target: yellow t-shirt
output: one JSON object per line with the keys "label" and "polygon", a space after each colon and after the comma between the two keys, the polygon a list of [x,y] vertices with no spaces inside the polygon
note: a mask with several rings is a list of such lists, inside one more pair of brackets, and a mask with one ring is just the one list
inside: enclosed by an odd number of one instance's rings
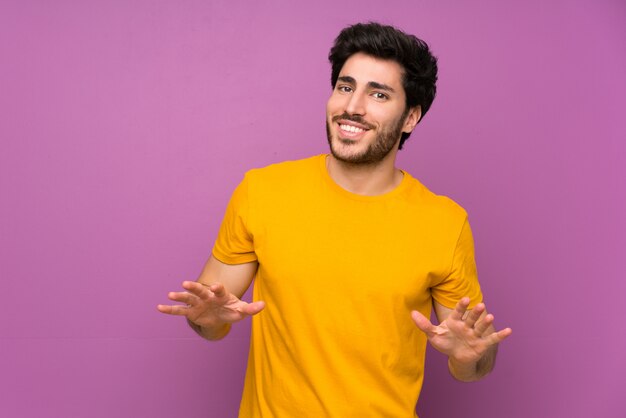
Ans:
{"label": "yellow t-shirt", "polygon": [[391,192],[377,196],[363,196],[348,192],[335,183],[326,171],[325,154],[307,159],[287,162],[249,171],[232,196],[213,251],[215,257],[225,263],[236,264],[258,260],[259,267],[254,284],[253,299],[266,301],[266,308],[252,319],[251,345],[239,417],[252,418],[391,417],[412,418],[422,384],[426,337],[413,323],[409,311],[416,309],[429,317],[433,299],[452,309],[461,297],[470,296],[473,306],[482,300],[475,267],[473,241],[466,212],[451,200],[434,194],[406,172],[400,185]]}

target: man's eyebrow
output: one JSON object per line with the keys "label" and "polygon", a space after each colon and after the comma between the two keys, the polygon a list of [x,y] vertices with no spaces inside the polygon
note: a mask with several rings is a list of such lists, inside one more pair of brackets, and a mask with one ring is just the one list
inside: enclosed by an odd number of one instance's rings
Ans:
{"label": "man's eyebrow", "polygon": [[[396,93],[394,89],[388,85],[381,83],[373,81],[371,81],[367,83],[367,84],[369,88],[381,90],[386,91],[388,91],[392,93]],[[353,77],[349,76],[345,75],[347,76],[341,76],[336,80],[340,81],[354,85],[356,85],[356,81]]]}
{"label": "man's eyebrow", "polygon": [[353,77],[349,76],[341,76],[337,78],[339,79],[337,80],[344,82],[352,84],[356,84],[356,80]]}
{"label": "man's eyebrow", "polygon": [[379,82],[370,81],[368,84],[369,87],[380,90],[388,91],[392,93],[395,93],[395,90],[391,87],[385,84],[377,83]]}

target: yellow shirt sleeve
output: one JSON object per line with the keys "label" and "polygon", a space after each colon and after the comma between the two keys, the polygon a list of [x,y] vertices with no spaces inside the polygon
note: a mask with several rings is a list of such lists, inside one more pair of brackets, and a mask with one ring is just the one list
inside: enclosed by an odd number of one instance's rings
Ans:
{"label": "yellow shirt sleeve", "polygon": [[440,304],[449,308],[454,308],[459,300],[466,296],[470,298],[470,308],[481,302],[483,298],[477,276],[477,270],[475,260],[473,235],[467,217],[463,224],[456,246],[453,257],[450,273],[439,283],[431,289],[433,298]]}
{"label": "yellow shirt sleeve", "polygon": [[213,250],[213,255],[222,262],[228,264],[240,264],[258,260],[254,250],[254,241],[252,236],[248,227],[249,217],[248,179],[247,175],[237,187],[233,193],[226,210]]}

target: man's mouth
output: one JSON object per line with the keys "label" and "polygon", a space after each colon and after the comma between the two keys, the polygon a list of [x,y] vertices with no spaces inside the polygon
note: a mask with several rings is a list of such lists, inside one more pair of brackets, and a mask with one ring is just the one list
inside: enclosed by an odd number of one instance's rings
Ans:
{"label": "man's mouth", "polygon": [[337,123],[339,129],[338,130],[339,137],[348,140],[357,141],[363,138],[370,129],[368,126],[363,125],[350,121],[343,120],[339,120]]}
{"label": "man's mouth", "polygon": [[363,120],[360,116],[349,115],[344,113],[344,114],[333,117],[333,121],[338,125],[340,135],[346,139],[357,140],[361,138],[364,134],[366,132],[374,127]]}
{"label": "man's mouth", "polygon": [[356,133],[360,133],[365,131],[366,129],[361,128],[356,126],[345,124],[339,124],[340,129],[347,132]]}
{"label": "man's mouth", "polygon": [[[335,116],[331,119],[334,123],[338,123],[340,128],[347,131],[352,132],[357,132],[366,131],[374,128],[375,127],[366,122],[363,118],[358,115],[350,115],[344,112],[343,114]],[[355,131],[352,129],[358,129]]]}

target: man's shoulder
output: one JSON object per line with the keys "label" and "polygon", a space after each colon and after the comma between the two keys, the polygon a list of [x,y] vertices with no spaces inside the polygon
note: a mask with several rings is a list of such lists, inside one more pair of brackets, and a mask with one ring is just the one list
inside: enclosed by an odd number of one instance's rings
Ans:
{"label": "man's shoulder", "polygon": [[285,183],[296,180],[299,180],[304,177],[310,177],[314,175],[318,172],[319,166],[324,156],[323,154],[302,159],[294,160],[290,160],[272,164],[261,168],[255,168],[250,170],[246,173],[246,177],[255,183],[259,182],[263,183],[266,182],[277,183],[275,182]]}
{"label": "man's shoulder", "polygon": [[467,217],[467,212],[463,207],[451,198],[445,195],[436,194],[414,177],[410,177],[411,187],[411,199],[420,207],[424,210],[436,216],[442,216],[448,218],[458,218],[463,219]]}

